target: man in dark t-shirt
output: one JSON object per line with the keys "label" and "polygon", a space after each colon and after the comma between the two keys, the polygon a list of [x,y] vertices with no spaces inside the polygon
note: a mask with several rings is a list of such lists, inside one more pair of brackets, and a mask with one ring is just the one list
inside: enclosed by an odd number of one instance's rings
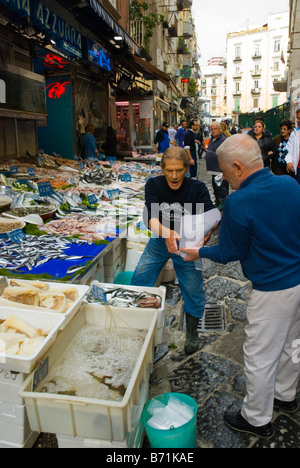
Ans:
{"label": "man in dark t-shirt", "polygon": [[163,175],[148,180],[145,190],[145,200],[144,221],[153,234],[147,245],[133,276],[132,285],[153,287],[167,260],[172,259],[184,301],[184,310],[186,314],[187,333],[185,347],[185,352],[190,355],[198,350],[198,335],[197,328],[199,320],[204,315],[205,301],[202,270],[196,269],[195,262],[188,263],[184,261],[179,252],[180,228],[182,215],[199,214],[212,210],[214,207],[207,188],[204,183],[186,177],[190,165],[189,158],[184,150],[179,147],[171,147],[164,153],[161,164]]}

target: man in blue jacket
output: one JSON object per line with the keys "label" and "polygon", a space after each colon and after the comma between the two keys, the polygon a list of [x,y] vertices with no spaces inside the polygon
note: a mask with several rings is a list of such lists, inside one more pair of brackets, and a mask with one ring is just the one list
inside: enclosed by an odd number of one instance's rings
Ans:
{"label": "man in blue jacket", "polygon": [[168,130],[169,126],[168,124],[164,122],[161,129],[157,132],[154,143],[154,153],[162,154],[170,147],[170,143]]}
{"label": "man in blue jacket", "polygon": [[[287,176],[278,177],[272,174],[264,165],[259,147],[251,137],[246,135],[234,135],[225,141],[217,151],[221,170],[235,192],[227,198],[225,203],[218,245],[189,252],[186,261],[195,261],[199,256],[223,264],[239,260],[244,274],[253,284],[247,311],[248,321],[244,351],[247,392],[241,412],[235,414],[228,412],[223,416],[227,425],[236,430],[267,438],[272,437],[274,433],[271,421],[274,408],[290,413],[298,412],[298,404],[295,398],[300,371],[300,188],[295,180]],[[288,202],[286,197],[279,197],[278,194],[288,194]]]}

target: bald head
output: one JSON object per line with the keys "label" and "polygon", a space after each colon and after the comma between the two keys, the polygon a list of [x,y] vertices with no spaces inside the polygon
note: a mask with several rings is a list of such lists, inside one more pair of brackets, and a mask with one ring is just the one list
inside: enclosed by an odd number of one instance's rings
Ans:
{"label": "bald head", "polygon": [[243,182],[246,179],[255,172],[264,168],[264,165],[260,148],[256,140],[249,136],[237,134],[230,137],[218,148],[217,153],[220,167],[223,173],[223,178],[226,179],[234,190],[238,190]]}

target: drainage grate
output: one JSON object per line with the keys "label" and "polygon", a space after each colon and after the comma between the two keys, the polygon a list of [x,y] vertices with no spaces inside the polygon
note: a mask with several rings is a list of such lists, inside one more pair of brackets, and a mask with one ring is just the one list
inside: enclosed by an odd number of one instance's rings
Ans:
{"label": "drainage grate", "polygon": [[225,309],[223,305],[213,304],[207,304],[205,308],[205,312],[203,318],[199,320],[198,328],[197,326],[198,331],[205,331],[209,332],[218,331],[226,331],[226,322]]}

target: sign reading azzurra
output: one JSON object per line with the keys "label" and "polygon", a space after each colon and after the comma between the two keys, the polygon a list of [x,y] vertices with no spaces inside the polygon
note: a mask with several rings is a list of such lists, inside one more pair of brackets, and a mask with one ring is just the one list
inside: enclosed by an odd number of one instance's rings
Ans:
{"label": "sign reading azzurra", "polygon": [[55,41],[57,46],[63,49],[67,52],[78,57],[82,57],[82,40],[81,33],[79,32],[66,21],[60,17],[53,11],[45,5],[39,0],[0,0],[0,4],[4,4],[11,10],[17,12],[19,16],[29,17],[31,24],[36,26],[41,29]]}
{"label": "sign reading azzurra", "polygon": [[[38,26],[56,40],[61,41],[58,45],[75,55],[81,56],[81,49],[82,45],[81,38],[81,33],[77,31],[69,24],[58,16],[40,1],[36,2],[35,3],[32,14],[32,21],[34,25]],[[80,51],[80,54],[77,53]]]}

